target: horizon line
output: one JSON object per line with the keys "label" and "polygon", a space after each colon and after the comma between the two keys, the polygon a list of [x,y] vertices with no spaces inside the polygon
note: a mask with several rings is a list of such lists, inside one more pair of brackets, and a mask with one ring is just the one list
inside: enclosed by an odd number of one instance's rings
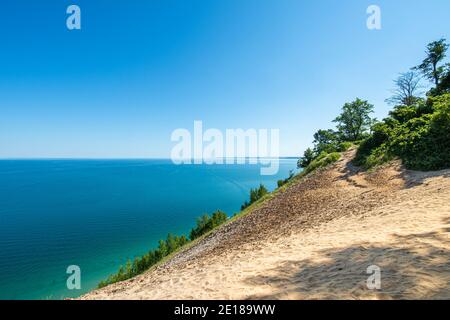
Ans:
{"label": "horizon line", "polygon": [[[23,160],[172,160],[171,158],[157,157],[3,157],[5,158],[0,157],[0,161]],[[278,157],[227,157],[213,158],[216,159],[299,159],[301,156],[282,156]],[[187,161],[201,160],[205,161],[208,160],[213,160],[211,159],[206,159],[190,158],[188,159],[182,159]]]}

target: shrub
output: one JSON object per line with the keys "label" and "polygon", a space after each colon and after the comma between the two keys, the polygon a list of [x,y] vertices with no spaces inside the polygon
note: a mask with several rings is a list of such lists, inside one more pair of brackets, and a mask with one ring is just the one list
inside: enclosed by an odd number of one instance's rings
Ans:
{"label": "shrub", "polygon": [[[343,141],[339,141],[338,134],[339,136],[339,132],[334,132],[331,130],[319,130],[314,136],[314,144],[315,146],[313,151],[311,148],[306,149],[303,156],[298,160],[297,165],[298,168],[307,168],[313,161],[318,159],[321,154],[330,154],[338,152],[345,152],[358,142]],[[279,186],[284,184],[283,180],[279,180]]]}
{"label": "shrub", "polygon": [[360,145],[355,160],[355,164],[370,168],[383,163],[396,157],[401,158],[408,169],[419,170],[436,170],[450,167],[450,94],[437,97],[432,97],[425,103],[420,103],[416,106],[404,107],[397,107],[391,115],[382,122],[377,124],[372,128],[373,134]]}
{"label": "shrub", "polygon": [[[381,147],[382,144],[389,140],[390,135],[392,130],[393,122],[397,123],[399,122],[395,120],[386,122],[386,121],[375,124],[372,128],[373,134],[361,142],[357,151],[354,161],[355,164],[366,167],[372,167],[366,163],[368,158],[374,150]],[[374,158],[380,157],[379,155]]]}
{"label": "shrub", "polygon": [[305,174],[307,174],[316,170],[327,166],[339,160],[341,156],[341,154],[337,152],[329,153],[323,152],[314,160],[311,163],[306,169],[305,167]]}
{"label": "shrub", "polygon": [[259,188],[253,189],[250,190],[250,200],[245,202],[241,207],[241,210],[244,210],[254,203],[261,199],[262,198],[267,194],[269,193],[265,186],[261,184],[260,184]]}
{"label": "shrub", "polygon": [[403,159],[406,166],[411,169],[420,170],[438,170],[450,167],[450,93],[449,94],[436,98],[433,103],[434,112],[423,116],[415,121],[412,119],[405,133],[393,141],[399,145],[398,151],[398,155]]}
{"label": "shrub", "polygon": [[190,240],[193,240],[207,233],[223,223],[227,220],[227,215],[223,212],[219,210],[220,211],[217,211],[210,217],[206,214],[197,220],[197,226],[191,230],[190,235]]}
{"label": "shrub", "polygon": [[294,176],[295,175],[293,170],[292,169],[289,173],[289,177],[285,179],[279,180],[278,179],[277,184],[279,188],[288,183]]}
{"label": "shrub", "polygon": [[338,144],[337,149],[336,151],[339,152],[344,152],[350,149],[353,145],[353,143],[351,142],[342,142]]}
{"label": "shrub", "polygon": [[305,168],[313,161],[315,157],[315,153],[311,148],[307,148],[304,153],[303,157],[300,158],[297,163],[297,167],[300,168]]}

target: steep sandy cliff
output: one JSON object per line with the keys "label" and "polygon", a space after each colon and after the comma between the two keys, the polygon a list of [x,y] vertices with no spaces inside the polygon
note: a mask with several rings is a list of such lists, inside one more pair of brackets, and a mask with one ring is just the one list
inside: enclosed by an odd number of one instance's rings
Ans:
{"label": "steep sandy cliff", "polygon": [[[399,163],[393,163],[370,173],[361,171],[350,163],[354,152],[350,151],[337,163],[308,177],[298,180],[250,213],[225,225],[192,247],[178,254],[174,258],[138,277],[92,292],[82,298],[87,299],[312,299],[335,298],[340,299],[443,298],[450,299],[450,170],[430,173],[405,171]],[[367,286],[369,266],[379,267],[381,274],[381,289],[370,290]]]}

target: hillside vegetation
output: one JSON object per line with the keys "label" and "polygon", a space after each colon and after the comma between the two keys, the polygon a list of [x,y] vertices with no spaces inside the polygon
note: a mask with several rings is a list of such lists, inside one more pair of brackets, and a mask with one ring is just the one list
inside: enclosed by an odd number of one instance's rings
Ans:
{"label": "hillside vegetation", "polygon": [[[335,130],[320,130],[314,134],[314,148],[306,150],[303,157],[299,161],[298,166],[309,172],[340,158],[334,153],[345,150],[349,145],[354,144],[359,146],[354,163],[367,169],[371,168],[397,158],[401,159],[406,167],[410,169],[426,171],[450,168],[450,63],[444,63],[448,46],[444,38],[429,44],[426,49],[426,57],[420,65],[401,75],[394,81],[395,85],[392,96],[386,101],[394,106],[388,117],[380,121],[370,117],[373,112],[373,106],[367,101],[358,98],[354,101],[344,105],[341,114],[333,121],[337,124]],[[423,80],[430,80],[432,85],[425,96],[421,96],[424,85]]]}

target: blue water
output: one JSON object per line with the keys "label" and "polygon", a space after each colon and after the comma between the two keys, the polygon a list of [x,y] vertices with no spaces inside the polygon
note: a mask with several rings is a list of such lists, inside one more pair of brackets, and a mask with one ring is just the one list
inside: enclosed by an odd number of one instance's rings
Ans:
{"label": "blue water", "polygon": [[[231,215],[238,211],[242,203],[247,199],[249,190],[263,182],[269,189],[275,189],[277,179],[288,177],[289,170],[296,168],[295,160],[281,160],[279,173],[274,176],[261,176],[259,165],[225,165],[177,166],[165,160],[0,160],[0,299],[58,299],[78,296],[96,287],[98,282],[117,270],[127,260],[143,254],[155,246],[160,238],[165,238],[168,233],[187,234],[198,216],[220,209]],[[66,286],[67,275],[66,270],[69,265],[80,265],[82,290],[69,291]]]}

